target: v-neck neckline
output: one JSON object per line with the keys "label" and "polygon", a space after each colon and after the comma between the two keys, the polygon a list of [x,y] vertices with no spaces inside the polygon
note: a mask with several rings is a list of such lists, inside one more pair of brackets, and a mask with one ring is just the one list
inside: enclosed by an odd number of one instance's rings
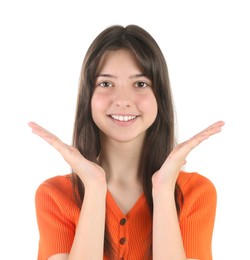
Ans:
{"label": "v-neck neckline", "polygon": [[108,189],[106,197],[107,204],[113,212],[118,219],[124,218],[129,219],[133,217],[138,211],[144,203],[146,200],[144,193],[141,194],[138,198],[135,203],[126,214],[124,214],[116,202],[112,195],[110,191]]}

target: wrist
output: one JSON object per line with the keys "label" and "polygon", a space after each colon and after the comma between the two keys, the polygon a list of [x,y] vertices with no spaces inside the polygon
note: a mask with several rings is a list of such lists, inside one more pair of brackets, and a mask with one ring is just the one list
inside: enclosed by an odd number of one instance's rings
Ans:
{"label": "wrist", "polygon": [[102,194],[106,195],[107,191],[107,186],[106,182],[104,183],[92,183],[84,184],[85,191],[85,195],[86,193],[91,194],[92,194],[92,193],[97,195],[98,194]]}
{"label": "wrist", "polygon": [[154,202],[158,201],[162,202],[163,201],[168,201],[175,200],[175,193],[174,191],[175,189],[176,188],[171,185],[157,186],[155,186],[153,184],[152,191],[152,195]]}
{"label": "wrist", "polygon": [[175,184],[176,184],[175,182],[163,183],[156,181],[152,181],[152,192],[155,193],[165,193],[174,194],[175,188]]}
{"label": "wrist", "polygon": [[158,171],[157,174],[156,172],[152,177],[152,187],[153,191],[162,192],[160,191],[165,191],[174,192],[176,183],[176,179],[170,178],[165,178],[165,176],[161,173],[160,175]]}

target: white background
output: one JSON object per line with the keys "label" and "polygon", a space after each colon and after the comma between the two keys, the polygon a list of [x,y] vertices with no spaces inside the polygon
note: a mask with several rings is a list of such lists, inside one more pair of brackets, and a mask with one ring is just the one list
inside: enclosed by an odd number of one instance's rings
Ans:
{"label": "white background", "polygon": [[44,180],[55,175],[69,173],[69,168],[57,152],[31,132],[27,125],[28,121],[36,121],[56,134],[67,143],[71,143],[76,95],[81,63],[88,46],[97,34],[109,25],[118,24],[124,25],[135,23],[147,29],[157,41],[165,55],[168,65],[177,114],[179,140],[183,141],[217,120],[223,120],[227,123],[221,133],[206,141],[189,156],[186,170],[199,172],[211,179],[217,188],[218,198],[217,212],[213,243],[214,260],[226,260],[245,259],[249,257],[249,177],[249,127],[250,50],[249,30],[250,20],[250,11],[246,1],[237,0],[233,1],[192,1],[135,1],[52,1],[15,1],[8,0],[0,2],[0,114],[1,118],[0,137],[1,159],[0,217],[1,259],[36,259],[38,246],[38,232],[35,213],[34,196],[37,186]]}

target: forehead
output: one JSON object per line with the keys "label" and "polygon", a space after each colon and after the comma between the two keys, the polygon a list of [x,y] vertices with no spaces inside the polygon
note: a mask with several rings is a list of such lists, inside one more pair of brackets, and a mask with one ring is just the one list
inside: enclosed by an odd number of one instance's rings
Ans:
{"label": "forehead", "polygon": [[104,70],[118,70],[124,68],[134,70],[141,71],[139,64],[134,54],[130,50],[126,49],[117,49],[119,50],[114,50],[105,52],[101,58],[99,63],[98,66],[97,73],[99,73],[103,71]]}

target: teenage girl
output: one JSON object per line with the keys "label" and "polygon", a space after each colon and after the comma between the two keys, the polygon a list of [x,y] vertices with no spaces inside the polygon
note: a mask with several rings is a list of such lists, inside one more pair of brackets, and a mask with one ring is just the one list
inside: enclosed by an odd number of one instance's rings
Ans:
{"label": "teenage girl", "polygon": [[164,57],[157,43],[148,32],[134,24],[126,27],[112,25],[99,34],[90,46],[83,62],[80,78],[72,146],[64,143],[54,135],[34,122],[28,123],[33,132],[41,137],[56,149],[71,167],[72,172],[61,176],[55,176],[43,182],[38,188],[36,194],[36,209],[38,226],[40,234],[38,260],[90,260],[113,259],[140,260],[180,260],[189,259],[212,260],[211,248],[216,206],[216,191],[213,183],[201,174],[181,171],[189,153],[204,140],[221,131],[224,122],[220,121],[213,124],[183,143],[176,145],[174,135],[174,112],[167,67]]}

